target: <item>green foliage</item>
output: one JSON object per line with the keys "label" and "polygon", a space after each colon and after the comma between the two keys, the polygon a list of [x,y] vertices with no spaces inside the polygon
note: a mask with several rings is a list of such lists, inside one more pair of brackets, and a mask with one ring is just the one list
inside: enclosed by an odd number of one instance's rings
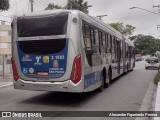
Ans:
{"label": "green foliage", "polygon": [[9,9],[9,0],[0,0],[0,11],[5,11]]}
{"label": "green foliage", "polygon": [[85,2],[82,0],[68,0],[68,1],[65,7],[63,7],[53,4],[50,3],[45,9],[45,10],[60,9],[65,9],[63,8],[68,9],[79,10],[85,13],[88,13],[88,3],[86,0]]}
{"label": "green foliage", "polygon": [[156,55],[160,60],[160,52],[158,50],[156,53]]}
{"label": "green foliage", "polygon": [[82,0],[68,0],[66,7],[66,9],[70,9],[79,10],[85,13],[86,13],[90,12],[88,11],[88,7],[86,6],[88,6],[88,2],[86,0],[85,2]]}
{"label": "green foliage", "polygon": [[49,5],[44,9],[47,10],[58,9],[62,9],[62,7],[54,4],[49,3],[51,4],[47,4]]}
{"label": "green foliage", "polygon": [[131,36],[135,29],[136,28],[130,25],[129,24],[125,25],[122,23],[118,22],[116,23],[110,23],[110,27],[111,26],[121,33],[125,36],[129,36],[127,37]]}
{"label": "green foliage", "polygon": [[157,52],[155,51],[160,51],[160,40],[155,38],[154,37],[149,35],[145,35],[139,34],[140,35],[130,37],[130,39],[134,41],[134,42],[136,53],[140,53],[144,55],[153,55]]}
{"label": "green foliage", "polygon": [[157,73],[154,78],[154,82],[157,86],[159,81],[160,83],[160,72],[157,72]]}

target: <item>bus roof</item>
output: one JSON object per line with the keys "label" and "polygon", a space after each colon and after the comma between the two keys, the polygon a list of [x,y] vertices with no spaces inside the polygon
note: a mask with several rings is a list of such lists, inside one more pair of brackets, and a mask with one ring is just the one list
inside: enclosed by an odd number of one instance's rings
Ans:
{"label": "bus roof", "polygon": [[59,13],[66,11],[70,11],[71,10],[57,9],[55,10],[50,10],[40,11],[32,12],[21,15],[17,15],[17,17],[26,17],[24,16],[29,17],[33,17],[40,16],[51,15]]}
{"label": "bus roof", "polygon": [[86,14],[78,10],[72,10],[60,9],[56,9],[54,10],[50,10],[40,11],[28,13],[21,15],[17,15],[17,17],[32,17],[45,16],[57,14],[63,12],[67,12],[79,14],[84,17],[87,17],[93,20],[94,21],[98,22],[100,24],[104,27],[108,29],[113,32],[117,37],[118,34],[118,36],[123,38],[123,36],[126,42],[127,43],[132,46],[134,46],[133,42],[128,39],[125,37],[118,31],[109,25],[100,20],[99,19],[92,16]]}
{"label": "bus roof", "polygon": [[125,42],[131,46],[135,47],[134,46],[133,40],[132,42],[130,39],[129,39],[125,37]]}

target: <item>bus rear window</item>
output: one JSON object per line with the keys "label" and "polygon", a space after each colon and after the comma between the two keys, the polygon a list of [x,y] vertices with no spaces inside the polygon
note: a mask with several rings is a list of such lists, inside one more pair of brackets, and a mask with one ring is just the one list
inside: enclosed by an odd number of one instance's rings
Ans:
{"label": "bus rear window", "polygon": [[24,37],[41,36],[58,35],[62,35],[66,34],[67,29],[68,17],[68,12],[62,12],[64,13],[59,13],[58,15],[43,17],[45,16],[41,17],[20,17],[17,19],[17,23],[18,35],[20,37]]}
{"label": "bus rear window", "polygon": [[20,50],[24,52],[24,53],[31,54],[37,54],[35,55],[42,54],[52,54],[60,52],[65,48],[66,43],[66,39],[56,39],[52,40],[52,39],[50,40],[39,40],[23,41],[18,41],[18,43]]}

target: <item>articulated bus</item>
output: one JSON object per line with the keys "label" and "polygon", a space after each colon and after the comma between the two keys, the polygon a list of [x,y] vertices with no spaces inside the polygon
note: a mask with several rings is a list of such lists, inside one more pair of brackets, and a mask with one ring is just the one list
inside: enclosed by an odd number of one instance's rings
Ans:
{"label": "articulated bus", "polygon": [[111,80],[133,69],[135,65],[134,50],[134,46],[132,42],[110,26],[95,18],[76,10],[53,10],[41,12],[26,14],[22,16],[18,16],[13,20],[12,25],[12,59],[11,59],[13,71],[14,80],[13,84],[15,89],[45,91],[72,92],[77,93],[88,92],[97,89],[101,91],[104,89],[102,88],[109,86]]}

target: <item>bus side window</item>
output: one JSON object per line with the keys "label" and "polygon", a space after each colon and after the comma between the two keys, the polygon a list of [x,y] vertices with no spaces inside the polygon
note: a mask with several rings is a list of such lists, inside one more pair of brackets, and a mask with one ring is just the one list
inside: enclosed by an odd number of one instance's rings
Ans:
{"label": "bus side window", "polygon": [[85,27],[86,32],[85,33],[85,39],[84,37],[85,42],[85,46],[87,51],[90,50],[91,50],[91,45],[90,32],[90,27],[91,26],[87,25]]}
{"label": "bus side window", "polygon": [[115,55],[115,59],[119,58],[117,56],[117,39],[115,38],[114,44],[115,48],[114,46]]}
{"label": "bus side window", "polygon": [[91,42],[92,38],[91,40],[91,35],[90,26],[86,24],[83,24],[82,27],[83,38],[85,47],[86,57],[89,65],[92,66],[92,47]]}
{"label": "bus side window", "polygon": [[106,45],[105,49],[105,53],[109,52],[108,51],[107,48],[108,50],[108,36],[109,35],[105,34],[105,47]]}
{"label": "bus side window", "polygon": [[123,61],[123,43],[121,39],[121,58]]}
{"label": "bus side window", "polygon": [[102,47],[103,45],[102,50],[104,54],[105,52],[105,47],[106,49],[105,43],[106,45],[105,40],[105,35],[102,31]]}
{"label": "bus side window", "polygon": [[112,36],[108,35],[108,52],[111,53],[111,37]]}
{"label": "bus side window", "polygon": [[95,40],[94,32],[94,28],[92,26],[90,30],[91,32],[90,31],[91,35],[91,41],[92,45],[96,43]]}
{"label": "bus side window", "polygon": [[102,33],[103,32],[99,31],[99,44],[102,45]]}
{"label": "bus side window", "polygon": [[106,43],[105,39],[105,35],[106,34],[102,33],[102,41],[104,47],[105,45],[105,41]]}
{"label": "bus side window", "polygon": [[[85,28],[85,24],[82,25],[82,31],[83,37],[84,39],[86,35],[85,34],[85,30],[86,32]],[[84,40],[84,42],[85,42],[85,41]]]}
{"label": "bus side window", "polygon": [[103,45],[102,42],[102,32],[101,31],[97,32],[99,33],[99,51],[102,52],[101,46]]}
{"label": "bus side window", "polygon": [[129,54],[128,45],[126,43],[126,58],[128,59],[129,58]]}
{"label": "bus side window", "polygon": [[94,30],[95,36],[95,43],[96,43],[94,47],[95,47],[94,53],[99,53],[99,39],[98,30],[96,29]]}
{"label": "bus side window", "polygon": [[112,54],[116,53],[115,52],[114,50],[115,48],[115,43],[114,45],[115,41],[115,39],[116,38],[112,37]]}
{"label": "bus side window", "polygon": [[127,58],[127,56],[126,53],[127,55],[126,43],[125,44],[125,58]]}
{"label": "bus side window", "polygon": [[[110,36],[110,47],[112,50],[112,36]],[[112,51],[111,50],[111,52],[112,52]]]}

